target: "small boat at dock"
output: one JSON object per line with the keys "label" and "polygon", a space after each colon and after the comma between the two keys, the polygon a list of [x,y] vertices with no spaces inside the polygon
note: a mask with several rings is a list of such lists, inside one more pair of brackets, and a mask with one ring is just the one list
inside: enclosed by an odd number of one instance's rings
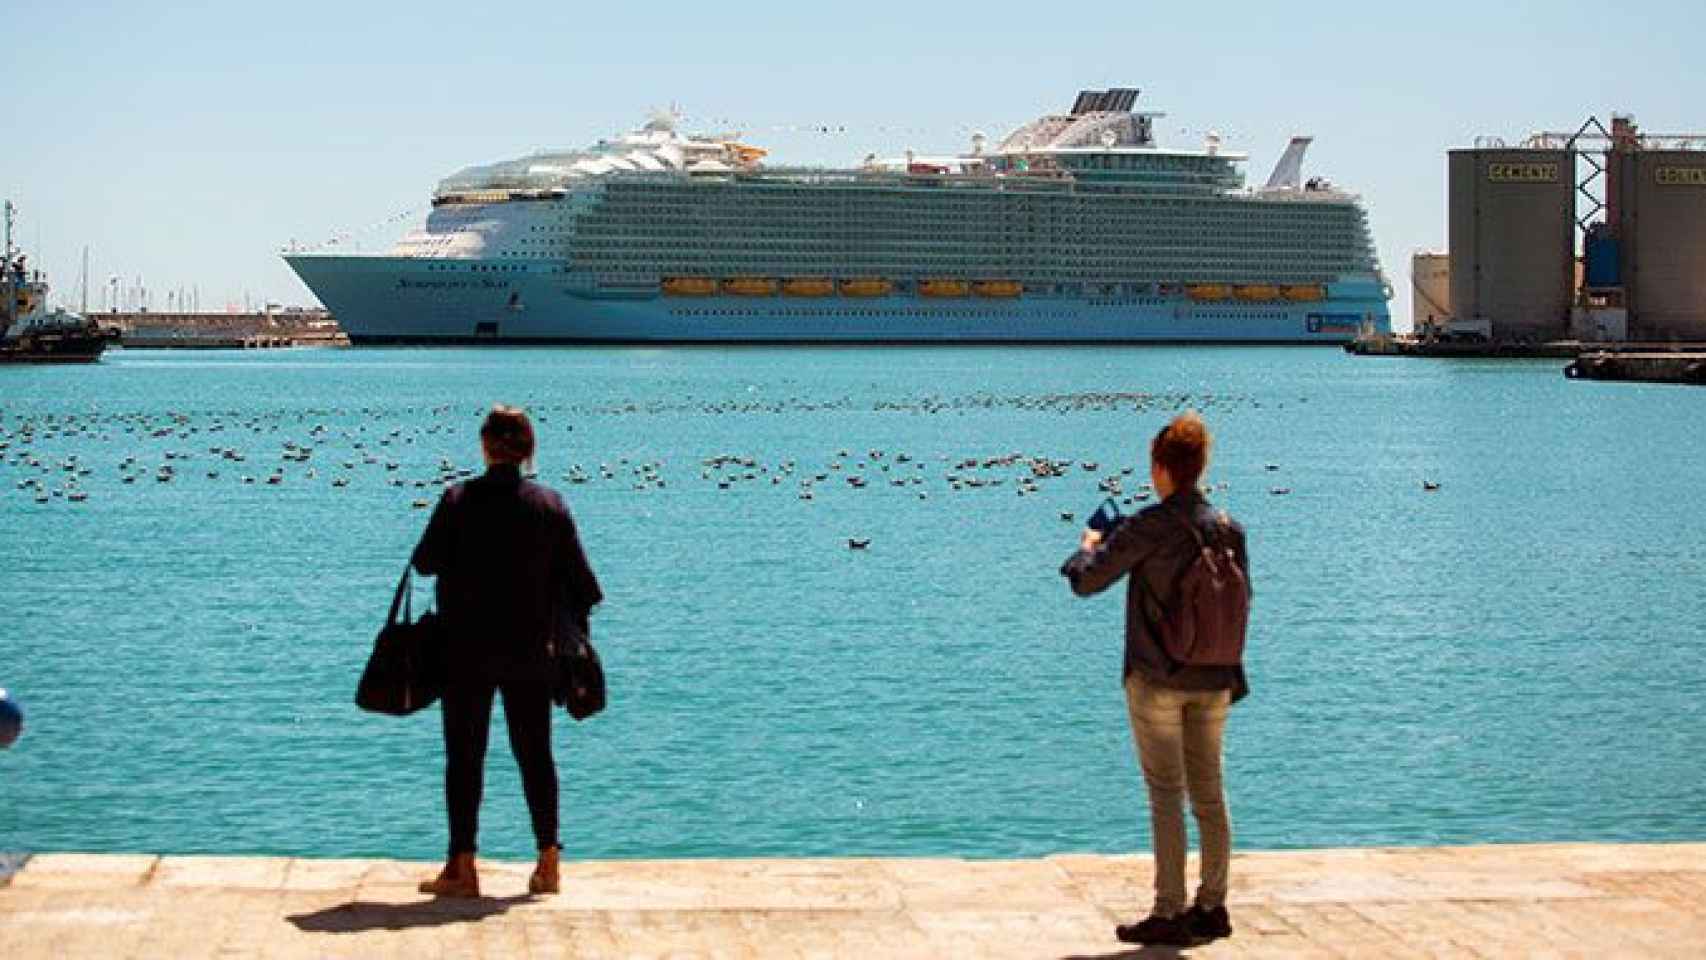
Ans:
{"label": "small boat at dock", "polygon": [[48,305],[49,287],[42,272],[28,270],[26,256],[15,248],[12,241],[15,208],[9,200],[4,206],[4,246],[0,250],[0,330],[0,363],[87,363],[96,361],[115,336],[81,315]]}

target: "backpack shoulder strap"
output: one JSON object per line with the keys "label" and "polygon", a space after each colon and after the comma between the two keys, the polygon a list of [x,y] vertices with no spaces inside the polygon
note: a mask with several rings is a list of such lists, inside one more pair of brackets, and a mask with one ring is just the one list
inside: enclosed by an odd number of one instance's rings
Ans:
{"label": "backpack shoulder strap", "polygon": [[1200,548],[1205,548],[1209,546],[1208,539],[1198,526],[1195,518],[1181,509],[1173,508],[1172,512],[1178,517],[1183,525],[1189,532]]}
{"label": "backpack shoulder strap", "polygon": [[1230,549],[1230,544],[1225,543],[1228,539],[1227,534],[1231,531],[1232,521],[1228,512],[1223,509],[1215,511],[1214,530],[1221,543]]}

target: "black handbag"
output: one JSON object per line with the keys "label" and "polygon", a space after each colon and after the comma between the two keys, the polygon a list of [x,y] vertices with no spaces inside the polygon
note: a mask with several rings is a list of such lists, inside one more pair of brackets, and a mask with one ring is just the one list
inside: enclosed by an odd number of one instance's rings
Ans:
{"label": "black handbag", "polygon": [[406,566],[390,607],[386,623],[377,635],[373,650],[359,682],[354,702],[363,710],[398,716],[411,714],[437,701],[442,694],[445,681],[445,641],[443,623],[430,607],[418,620],[412,617],[412,571]]}
{"label": "black handbag", "polygon": [[570,613],[562,617],[551,651],[554,671],[553,701],[567,710],[576,721],[584,720],[603,710],[606,705],[606,686],[601,662],[590,641],[589,629],[585,615]]}

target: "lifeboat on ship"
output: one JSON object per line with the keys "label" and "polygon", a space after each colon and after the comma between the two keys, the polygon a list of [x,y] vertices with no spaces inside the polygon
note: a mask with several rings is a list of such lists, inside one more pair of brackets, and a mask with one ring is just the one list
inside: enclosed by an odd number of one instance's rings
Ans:
{"label": "lifeboat on ship", "polygon": [[892,282],[879,278],[856,278],[842,280],[839,285],[839,290],[842,296],[851,297],[872,297],[885,296],[892,292],[893,286]]}
{"label": "lifeboat on ship", "polygon": [[726,146],[737,162],[744,166],[752,166],[758,164],[769,153],[766,149],[743,143],[731,142]]}
{"label": "lifeboat on ship", "polygon": [[722,291],[728,294],[739,296],[772,296],[777,292],[778,284],[776,280],[770,278],[738,277],[722,281]]}
{"label": "lifeboat on ship", "polygon": [[1232,290],[1230,286],[1225,284],[1193,284],[1186,287],[1186,292],[1190,299],[1198,301],[1222,301],[1231,296]]}
{"label": "lifeboat on ship", "polygon": [[676,277],[664,279],[661,286],[664,294],[671,296],[708,296],[716,293],[718,288],[717,281],[711,278],[695,277]]}
{"label": "lifeboat on ship", "polygon": [[927,279],[920,282],[918,286],[919,294],[926,297],[945,298],[966,296],[970,290],[970,285],[967,281],[955,279]]}
{"label": "lifeboat on ship", "polygon": [[1017,281],[1007,280],[987,280],[974,283],[972,289],[976,296],[994,298],[1010,298],[1019,296],[1023,291],[1023,285]]}
{"label": "lifeboat on ship", "polygon": [[1252,284],[1238,286],[1235,291],[1236,298],[1243,301],[1256,302],[1279,300],[1281,291],[1279,287],[1271,284]]}
{"label": "lifeboat on ship", "polygon": [[1288,285],[1283,288],[1284,299],[1294,302],[1312,302],[1326,299],[1326,292],[1324,286],[1317,284],[1308,284],[1304,285]]}
{"label": "lifeboat on ship", "polygon": [[782,286],[783,295],[795,297],[824,297],[834,292],[834,285],[831,280],[824,278],[798,278],[785,281]]}

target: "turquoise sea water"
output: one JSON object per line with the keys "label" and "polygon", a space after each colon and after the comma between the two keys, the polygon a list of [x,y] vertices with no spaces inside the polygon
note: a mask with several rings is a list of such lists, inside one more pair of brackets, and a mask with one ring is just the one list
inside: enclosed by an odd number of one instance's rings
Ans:
{"label": "turquoise sea water", "polygon": [[[901,854],[1003,856],[1148,847],[1147,819],[1119,686],[1121,590],[1088,601],[1072,597],[1055,571],[1099,497],[1096,480],[1136,463],[1149,437],[1176,408],[1200,407],[1218,436],[1213,495],[1248,525],[1255,587],[1251,698],[1233,710],[1227,760],[1238,845],[1248,848],[1541,840],[1662,840],[1706,837],[1702,652],[1706,393],[1684,388],[1566,382],[1557,363],[1396,362],[1307,349],[885,349],[362,350],[219,353],[116,351],[94,369],[0,369],[0,680],[29,710],[25,737],[0,756],[0,849],[437,856],[444,846],[437,709],[403,720],[359,713],[350,696],[404,559],[423,525],[443,459],[474,469],[478,417],[493,400],[525,403],[541,417],[540,478],[566,492],[609,598],[593,619],[614,697],[606,716],[556,727],[566,845],[574,857]],[[489,755],[481,848],[494,857],[530,855],[525,809],[499,719]],[[1013,453],[1077,462],[1030,497],[1015,492],[1023,465],[981,464]],[[287,443],[313,446],[307,463],[281,459]],[[85,503],[54,495],[75,475]],[[952,489],[949,474],[1003,482]],[[722,454],[754,465],[704,466]],[[809,501],[798,481],[822,474]]]}

